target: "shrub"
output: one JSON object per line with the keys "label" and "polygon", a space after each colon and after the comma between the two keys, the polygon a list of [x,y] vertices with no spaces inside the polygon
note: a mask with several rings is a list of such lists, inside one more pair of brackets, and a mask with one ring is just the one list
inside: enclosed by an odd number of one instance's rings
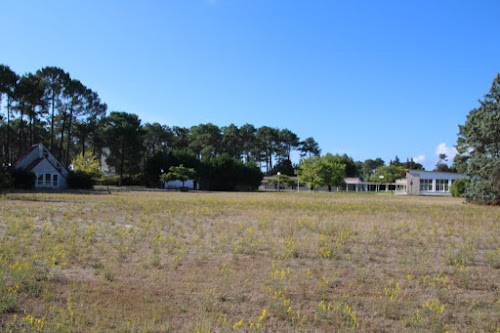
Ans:
{"label": "shrub", "polygon": [[461,179],[456,179],[453,183],[452,187],[451,188],[451,193],[453,197],[464,197],[465,191],[469,181],[467,178],[463,178]]}
{"label": "shrub", "polygon": [[156,187],[160,186],[160,178],[161,170],[164,170],[164,173],[168,173],[169,167],[182,165],[187,168],[193,168],[198,171],[200,165],[200,161],[198,157],[191,152],[183,150],[175,150],[167,152],[159,152],[154,155],[147,161],[144,172],[144,182],[147,187]]}
{"label": "shrub", "polygon": [[[122,180],[121,185],[123,186],[144,185],[144,178],[143,174],[136,174],[132,175],[128,174],[124,174]],[[99,179],[101,183],[101,184],[106,185],[119,186],[120,184],[120,178],[119,174],[114,176],[104,177]]]}
{"label": "shrub", "polygon": [[241,160],[231,157],[226,154],[224,154],[218,157],[211,157],[203,159],[198,173],[200,180],[200,188],[204,190],[228,191],[232,191],[236,190],[241,191],[252,191],[257,190],[261,182],[263,175],[258,166],[254,163],[249,163],[245,164]]}
{"label": "shrub", "polygon": [[14,186],[14,180],[12,176],[8,173],[1,167],[0,168],[0,193],[4,193],[6,191],[10,189]]}
{"label": "shrub", "polygon": [[34,187],[36,178],[35,174],[33,172],[22,169],[13,169],[11,172],[11,176],[13,177],[14,181],[14,188],[19,189],[31,189]]}
{"label": "shrub", "polygon": [[92,174],[81,171],[76,171],[70,173],[67,180],[68,186],[69,188],[74,189],[92,189],[94,185],[93,175]]}

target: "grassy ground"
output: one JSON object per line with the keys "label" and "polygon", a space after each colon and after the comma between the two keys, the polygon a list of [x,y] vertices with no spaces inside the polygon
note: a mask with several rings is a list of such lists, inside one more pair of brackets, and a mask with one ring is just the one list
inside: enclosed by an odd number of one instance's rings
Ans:
{"label": "grassy ground", "polygon": [[405,331],[428,332],[500,332],[500,208],[469,205],[458,199],[395,196],[386,194],[324,193],[190,193],[127,192],[114,194],[9,194],[0,201],[0,331],[49,331],[200,332],[259,331],[263,332],[324,331],[400,332]]}

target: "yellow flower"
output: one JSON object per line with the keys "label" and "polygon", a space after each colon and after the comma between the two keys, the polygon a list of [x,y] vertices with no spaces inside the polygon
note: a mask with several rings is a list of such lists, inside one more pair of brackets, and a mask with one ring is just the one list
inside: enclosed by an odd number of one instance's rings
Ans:
{"label": "yellow flower", "polygon": [[235,329],[243,325],[243,320],[241,320],[237,322],[233,325],[233,329]]}

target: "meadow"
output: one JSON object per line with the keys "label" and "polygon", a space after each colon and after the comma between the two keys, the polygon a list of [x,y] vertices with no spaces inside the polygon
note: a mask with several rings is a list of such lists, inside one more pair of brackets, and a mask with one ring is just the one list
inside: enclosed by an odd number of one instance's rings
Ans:
{"label": "meadow", "polygon": [[1,197],[0,205],[0,331],[5,332],[289,332],[500,332],[500,208],[467,204],[456,198],[395,196],[390,194],[340,193],[226,193],[122,192],[110,194],[11,193]]}

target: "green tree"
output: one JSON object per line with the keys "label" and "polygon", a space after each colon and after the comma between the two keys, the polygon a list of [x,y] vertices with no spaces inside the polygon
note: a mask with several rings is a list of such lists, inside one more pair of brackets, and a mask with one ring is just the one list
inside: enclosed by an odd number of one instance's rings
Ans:
{"label": "green tree", "polygon": [[304,141],[300,142],[299,149],[301,157],[303,158],[307,156],[309,157],[314,156],[319,156],[321,151],[320,147],[319,149],[319,144],[311,137],[307,137]]}
{"label": "green tree", "polygon": [[190,132],[190,139],[189,148],[200,157],[211,156],[216,156],[220,151],[222,139],[222,136],[220,128],[213,124],[209,123],[207,124],[200,124],[200,125],[191,127]]}
{"label": "green tree", "polygon": [[489,91],[480,102],[480,107],[471,110],[464,125],[459,125],[459,136],[457,142],[457,149],[460,155],[468,157],[466,174],[470,176],[471,180],[466,189],[465,196],[471,202],[486,204],[493,204],[500,205],[500,72],[495,78]]}
{"label": "green tree", "polygon": [[332,159],[328,157],[322,157],[314,156],[303,160],[299,163],[298,176],[301,182],[305,182],[311,189],[318,186],[327,186],[329,192],[331,191],[331,187],[340,186],[344,185],[345,171],[345,165],[332,161]]}
{"label": "green tree", "polygon": [[243,152],[242,139],[240,134],[240,130],[235,124],[229,124],[231,125],[222,128],[222,152],[228,154],[232,157],[240,159]]}
{"label": "green tree", "polygon": [[40,78],[30,73],[29,73],[21,77],[19,84],[22,88],[21,92],[18,96],[22,101],[23,112],[28,115],[29,121],[29,144],[30,146],[40,141],[39,129],[40,129],[41,118],[45,112],[44,89],[45,91],[44,83]]}
{"label": "green tree", "polygon": [[253,191],[257,189],[261,183],[262,177],[262,173],[255,162],[243,163],[242,160],[231,157],[227,154],[222,154],[219,156],[210,156],[202,159],[199,172],[200,188],[206,190],[224,190],[229,191],[238,190]]}
{"label": "green tree", "polygon": [[424,170],[424,169],[423,165],[414,161],[412,157],[410,160],[406,159],[408,160],[404,163],[402,163],[402,165],[404,169],[415,170]]}
{"label": "green tree", "polygon": [[341,155],[338,154],[334,155],[330,154],[332,153],[327,153],[324,158],[328,159],[332,162],[345,165],[345,169],[346,177],[355,177],[359,176],[358,168],[357,167],[353,159],[345,154]]}
{"label": "green tree", "polygon": [[385,162],[380,158],[376,158],[375,160],[372,159],[368,159],[363,162],[362,171],[363,179],[368,180],[371,175],[375,172],[381,167],[384,166]]}
{"label": "green tree", "polygon": [[173,136],[173,141],[171,145],[171,149],[176,150],[184,150],[188,149],[190,140],[189,133],[189,129],[182,127],[177,126],[173,126],[172,128]]}
{"label": "green tree", "polygon": [[273,168],[270,173],[272,174],[276,174],[279,172],[283,175],[294,176],[295,174],[296,166],[293,165],[291,161],[287,159],[285,159],[278,161],[278,162]]}
{"label": "green tree", "polygon": [[78,172],[83,172],[90,175],[94,178],[98,178],[101,174],[99,166],[99,162],[95,155],[89,151],[85,151],[87,152],[82,152],[73,158],[71,162],[73,166],[73,171]]}
{"label": "green tree", "polygon": [[299,139],[297,135],[291,131],[287,129],[281,129],[278,134],[278,144],[277,151],[279,155],[279,160],[285,159],[290,161],[291,150],[298,148],[300,144]]}
{"label": "green tree", "polygon": [[450,172],[451,170],[449,166],[446,163],[448,159],[447,155],[443,153],[439,154],[439,159],[436,165],[436,167],[434,171],[446,172]]}
{"label": "green tree", "polygon": [[256,135],[257,140],[259,149],[264,159],[266,166],[266,174],[268,174],[273,167],[273,156],[278,150],[279,135],[279,131],[277,128],[273,128],[266,126],[262,126],[257,130]]}
{"label": "green tree", "polygon": [[405,178],[405,169],[401,166],[390,165],[388,166],[382,166],[375,172],[370,176],[369,181],[379,183],[393,183],[398,179]]}
{"label": "green tree", "polygon": [[252,156],[255,151],[257,139],[256,138],[256,128],[252,125],[248,123],[240,127],[240,133],[243,151],[245,159],[246,164],[252,160],[257,160]]}
{"label": "green tree", "polygon": [[37,71],[36,75],[44,82],[44,98],[50,106],[51,114],[49,119],[50,127],[50,149],[53,153],[55,149],[54,141],[55,137],[54,129],[55,125],[56,109],[60,107],[62,103],[62,93],[64,88],[70,80],[69,74],[57,67],[46,67]]}
{"label": "green tree", "polygon": [[144,156],[146,161],[153,156],[159,151],[167,151],[172,143],[174,135],[172,131],[168,126],[160,124],[156,122],[154,123],[146,123],[143,127],[144,137],[143,135],[145,152]]}
{"label": "green tree", "polygon": [[1,107],[3,95],[6,97],[7,118],[6,141],[6,152],[5,150],[6,157],[5,161],[8,166],[12,161],[11,136],[11,110],[12,102],[14,97],[14,93],[19,77],[15,72],[11,70],[9,66],[4,65],[0,65],[0,107]]}
{"label": "green tree", "polygon": [[107,159],[107,163],[118,171],[120,176],[119,185],[121,185],[124,173],[133,174],[140,172],[140,163],[143,151],[142,144],[142,136],[141,121],[137,115],[124,112],[111,112],[109,116],[105,120],[105,137],[110,149],[110,155]]}
{"label": "green tree", "polygon": [[179,180],[182,182],[182,186],[183,188],[186,180],[192,179],[196,176],[196,172],[194,168],[186,168],[181,164],[178,166],[171,166],[168,173],[160,175],[160,180],[163,182],[167,182],[175,180]]}
{"label": "green tree", "polygon": [[195,170],[199,170],[200,162],[199,158],[193,152],[186,150],[171,150],[167,151],[159,151],[147,160],[144,170],[144,176],[147,186],[151,187],[155,187],[159,185],[159,174],[168,170],[172,166],[177,166],[181,164],[188,168],[194,168]]}
{"label": "green tree", "polygon": [[394,161],[391,160],[389,164],[390,165],[399,166],[403,166],[403,164],[400,160],[398,156],[396,154]]}

